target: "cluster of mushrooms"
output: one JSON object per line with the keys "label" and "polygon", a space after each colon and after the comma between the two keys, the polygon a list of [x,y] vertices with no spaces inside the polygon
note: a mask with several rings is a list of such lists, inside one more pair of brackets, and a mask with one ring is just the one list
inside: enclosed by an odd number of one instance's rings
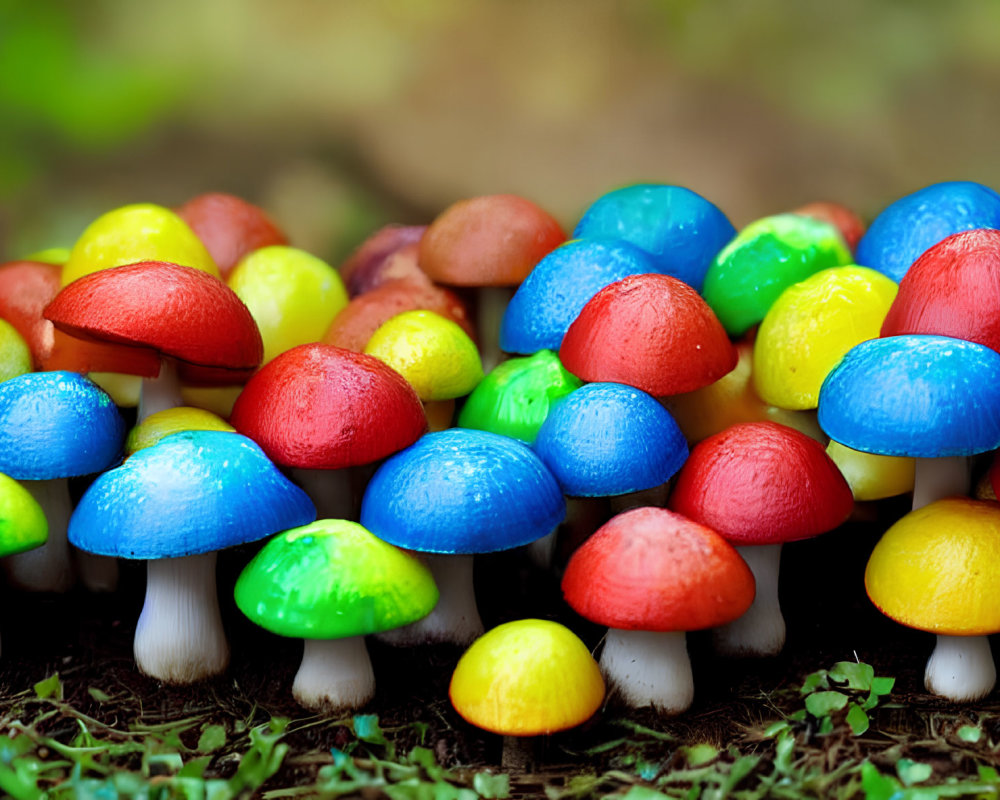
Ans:
{"label": "cluster of mushrooms", "polygon": [[[987,634],[1000,630],[1000,468],[989,468],[973,490],[969,457],[1000,448],[1000,195],[977,183],[949,182],[928,187],[888,205],[867,228],[850,209],[824,202],[757,220],[738,231],[715,205],[684,187],[646,183],[610,191],[585,210],[570,239],[550,214],[518,195],[491,195],[457,202],[425,226],[387,226],[370,237],[338,270],[294,246],[261,209],[228,194],[205,194],[174,210],[150,204],[124,206],[95,219],[69,251],[48,251],[0,266],[0,547],[8,580],[24,590],[114,589],[118,558],[147,561],[147,590],[133,645],[138,669],[163,682],[186,684],[224,672],[230,659],[214,581],[218,550],[263,541],[234,586],[237,607],[272,633],[306,641],[292,691],[302,706],[328,712],[357,708],[375,695],[366,635],[403,648],[445,642],[469,646],[455,670],[449,694],[459,714],[489,731],[526,736],[573,727],[598,710],[608,685],[631,706],[682,713],[695,695],[684,632],[712,628],[720,655],[774,656],[786,641],[777,591],[781,545],[836,529],[857,503],[913,492],[913,510],[887,528],[862,576],[873,604],[900,623],[939,635],[925,675],[928,690],[960,702],[983,698],[996,682]],[[552,574],[575,613],[608,629],[598,664],[572,630],[549,620],[512,620],[486,633],[476,605],[472,558],[515,548]],[[74,508],[67,479],[91,476]]]}

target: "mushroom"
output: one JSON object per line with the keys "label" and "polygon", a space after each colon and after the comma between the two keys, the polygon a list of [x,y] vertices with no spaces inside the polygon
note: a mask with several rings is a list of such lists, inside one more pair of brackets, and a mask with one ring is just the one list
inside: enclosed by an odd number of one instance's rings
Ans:
{"label": "mushroom", "polygon": [[70,521],[69,540],[79,548],[95,554],[147,561],[147,580],[145,602],[135,631],[134,654],[139,671],[166,683],[189,684],[223,672],[229,662],[229,650],[220,615],[215,578],[216,550],[259,540],[278,531],[303,525],[315,519],[315,510],[305,493],[283,476],[254,442],[239,434],[220,431],[187,431],[169,435],[153,446],[135,452],[122,465],[99,476],[84,493]]}
{"label": "mushroom", "polygon": [[199,270],[167,262],[142,262],[89,273],[61,291],[44,311],[56,328],[56,344],[49,364],[82,372],[106,370],[144,376],[138,419],[165,408],[181,404],[179,381],[200,385],[227,385],[245,382],[258,366],[263,354],[262,338],[248,309],[225,283]]}
{"label": "mushroom", "polygon": [[44,511],[31,494],[20,482],[0,472],[0,557],[21,553],[44,545],[48,536],[48,525]]}
{"label": "mushroom", "polygon": [[925,686],[929,692],[956,702],[976,702],[991,693],[997,676],[987,634],[1000,632],[1000,509],[996,502],[955,497],[937,500],[905,515],[885,532],[870,556],[865,573],[865,585],[870,599],[881,612],[903,625],[937,634],[937,643],[925,668]]}
{"label": "mushroom", "polygon": [[604,698],[605,686],[598,667],[586,646],[571,630],[553,620],[523,619],[499,625],[475,640],[462,656],[453,673],[449,688],[450,702],[461,717],[475,726],[505,737],[501,766],[506,769],[526,768],[513,737],[533,737],[570,729],[587,721],[599,709]]}
{"label": "mushroom", "polygon": [[43,309],[59,291],[61,266],[33,261],[24,260],[10,262],[0,265],[0,316],[14,326],[30,348],[34,369],[43,369],[53,345],[52,324],[43,317]]}
{"label": "mushroom", "polygon": [[733,544],[752,569],[757,589],[753,604],[744,616],[715,631],[716,648],[727,655],[775,656],[785,644],[785,624],[778,601],[778,575],[782,544],[819,535],[842,524],[851,512],[854,500],[849,486],[820,443],[798,431],[774,422],[737,424],[696,444],[677,478],[669,503],[669,508],[716,531]]}
{"label": "mushroom", "polygon": [[658,265],[654,271],[672,275],[700,291],[707,270],[714,256],[737,232],[723,213],[714,204],[685,187],[660,184],[636,184],[611,191],[600,197],[586,210],[574,230],[573,238],[613,237],[626,240],[652,255]]}
{"label": "mushroom", "polygon": [[848,207],[838,203],[827,201],[816,201],[797,207],[792,213],[808,216],[834,225],[838,230],[851,251],[855,251],[866,229],[865,223],[857,213]]}
{"label": "mushroom", "polygon": [[191,229],[204,244],[224,280],[242,258],[253,251],[269,246],[289,244],[287,236],[267,215],[262,209],[234,195],[216,192],[197,195],[176,209],[176,213]]}
{"label": "mushroom", "polygon": [[125,453],[126,457],[137,451],[154,445],[167,435],[187,430],[216,430],[234,432],[234,428],[218,416],[204,409],[184,406],[178,406],[155,413],[149,416],[130,430],[125,441]]}
{"label": "mushroom", "polygon": [[375,679],[363,637],[411,623],[427,615],[438,600],[438,591],[428,570],[419,560],[372,535],[360,525],[349,521],[325,519],[275,535],[243,570],[235,585],[235,600],[241,611],[254,622],[277,635],[305,638],[303,658],[292,688],[296,700],[307,709],[332,714],[360,707],[375,696]]}
{"label": "mushroom", "polygon": [[566,240],[565,233],[553,217],[531,201],[513,194],[497,194],[461,200],[448,207],[433,220],[420,240],[419,263],[422,269],[434,282],[452,286],[477,288],[476,329],[485,369],[490,370],[500,359],[499,335],[503,313],[515,289],[545,255]]}
{"label": "mushroom", "polygon": [[668,275],[644,274],[629,276],[603,288],[588,301],[566,333],[559,352],[560,360],[570,372],[585,381],[617,382],[634,386],[656,397],[688,392],[714,382],[737,366],[737,354],[717,318],[697,292],[685,283]]}
{"label": "mushroom", "polygon": [[381,228],[364,240],[338,268],[350,297],[355,297],[368,292],[390,279],[407,276],[430,285],[430,279],[420,271],[418,261],[419,243],[427,226],[411,226],[391,224]]}
{"label": "mushroom", "polygon": [[7,559],[3,565],[13,583],[33,591],[67,591],[75,579],[65,536],[72,508],[67,478],[102,472],[120,461],[125,433],[125,424],[111,398],[90,380],[73,372],[51,371],[24,374],[0,384],[0,471],[21,482],[41,506],[48,520],[49,538],[44,547]]}
{"label": "mushroom", "polygon": [[292,469],[294,478],[303,485],[316,505],[320,518],[355,518],[350,468],[371,464],[415,442],[428,426],[419,398],[402,376],[374,357],[315,342],[290,349],[263,367],[246,385],[235,404],[229,421],[237,430],[257,442],[276,464]]}
{"label": "mushroom", "polygon": [[365,353],[379,359],[404,377],[423,402],[431,430],[440,430],[450,427],[454,415],[455,399],[469,394],[483,378],[483,369],[479,353],[474,342],[456,323],[431,311],[415,310],[401,313],[384,322],[373,334],[364,349]]}
{"label": "mushroom", "polygon": [[678,714],[689,708],[694,696],[693,674],[686,646],[685,632],[715,626],[734,620],[746,611],[754,597],[754,579],[750,570],[731,545],[712,529],[665,509],[642,506],[617,515],[596,531],[571,557],[562,580],[562,590],[567,603],[579,614],[592,622],[609,626],[601,658],[601,668],[610,688],[619,692],[630,707],[652,706],[662,714]]}
{"label": "mushroom", "polygon": [[883,499],[913,492],[915,473],[915,459],[910,457],[885,456],[854,450],[834,440],[830,440],[826,449],[827,454],[836,465],[848,483],[856,502],[860,502]]}
{"label": "mushroom", "polygon": [[1000,228],[1000,195],[988,187],[971,181],[952,181],[934,184],[898,199],[881,211],[871,223],[857,246],[856,259],[858,264],[873,268],[899,283],[917,258],[932,246],[946,237],[959,231],[980,228]]}
{"label": "mushroom", "polygon": [[31,371],[32,367],[32,360],[31,353],[27,344],[14,326],[0,318],[0,383]]}
{"label": "mushroom", "polygon": [[124,206],[105,213],[87,227],[73,246],[62,270],[61,280],[64,287],[82,277],[107,268],[147,261],[161,261],[186,266],[219,278],[218,268],[205,246],[183,219],[171,210],[158,205],[146,203]]}
{"label": "mushroom", "polygon": [[476,604],[472,578],[472,554],[496,552],[526,545],[552,532],[565,516],[565,503],[555,478],[531,449],[519,441],[484,431],[457,428],[425,435],[409,447],[387,459],[374,474],[362,499],[361,524],[380,538],[399,547],[423,553],[442,596],[433,612],[421,621],[380,637],[393,644],[440,642],[467,644],[482,633],[483,627]]}
{"label": "mushroom", "polygon": [[559,350],[567,330],[588,301],[604,287],[630,275],[659,272],[652,256],[638,247],[619,239],[588,239],[567,241],[543,257],[518,287],[505,310],[500,329],[500,346],[505,352],[531,354],[542,349]]}
{"label": "mushroom", "polygon": [[808,217],[790,213],[765,217],[749,224],[718,253],[706,272],[702,295],[730,335],[740,336],[762,320],[773,303],[786,288],[825,268],[852,264],[852,254],[837,229],[829,223]]}
{"label": "mushroom", "polygon": [[913,509],[950,494],[966,495],[969,490],[968,456],[1000,447],[1000,354],[983,345],[943,336],[907,335],[868,340],[853,347],[826,379],[821,389],[818,411],[820,425],[832,439],[855,450],[889,456],[916,457]]}

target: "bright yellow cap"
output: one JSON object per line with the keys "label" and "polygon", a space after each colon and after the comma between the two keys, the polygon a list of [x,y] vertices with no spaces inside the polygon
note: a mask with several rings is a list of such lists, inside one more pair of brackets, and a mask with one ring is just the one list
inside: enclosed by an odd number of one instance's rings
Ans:
{"label": "bright yellow cap", "polygon": [[78,278],[102,269],[145,261],[164,261],[201,270],[219,278],[219,271],[207,249],[191,228],[174,212],[164,207],[153,204],[135,204],[122,207],[105,213],[88,226],[71,250],[62,272],[62,286],[67,285]]}
{"label": "bright yellow cap", "polygon": [[321,341],[334,318],[348,303],[347,291],[337,270],[315,256],[297,248],[276,245],[258,249],[245,256],[232,271],[227,279],[228,284],[249,309],[260,330],[264,345],[264,363],[297,345]]}
{"label": "bright yellow cap", "polygon": [[131,429],[125,442],[125,454],[130,455],[137,451],[154,445],[166,436],[177,432],[191,430],[210,430],[234,432],[234,428],[212,412],[199,408],[181,406],[162,410],[150,415]]}
{"label": "bright yellow cap", "polygon": [[411,384],[422,401],[448,400],[468,394],[483,379],[483,369],[479,353],[473,341],[456,323],[436,313],[424,310],[402,312],[389,319],[376,330],[364,348],[364,353],[374,356],[401,374]]}
{"label": "bright yellow cap", "polygon": [[856,501],[868,501],[892,497],[912,491],[914,486],[915,459],[910,457],[885,456],[857,451],[831,439],[827,447],[827,454],[838,467],[850,486]]}
{"label": "bright yellow cap", "polygon": [[865,584],[870,600],[887,616],[907,626],[937,634],[954,635],[985,635],[1000,632],[1000,505],[994,502],[955,497],[936,501],[909,513],[887,530],[872,552],[865,574]]}
{"label": "bright yellow cap", "polygon": [[583,723],[599,708],[604,698],[605,686],[597,664],[584,644],[572,631],[556,622],[526,618],[500,625],[477,639],[461,658],[453,674],[449,692],[452,704],[462,717],[476,726],[501,735],[530,736],[561,731]]}
{"label": "bright yellow cap", "polygon": [[757,391],[765,402],[784,408],[798,410],[817,408],[820,387],[828,373],[838,364],[846,352],[861,341],[878,337],[882,323],[898,290],[897,284],[877,271],[859,266],[842,266],[823,270],[787,288],[769,309],[758,330],[754,350],[753,380]]}

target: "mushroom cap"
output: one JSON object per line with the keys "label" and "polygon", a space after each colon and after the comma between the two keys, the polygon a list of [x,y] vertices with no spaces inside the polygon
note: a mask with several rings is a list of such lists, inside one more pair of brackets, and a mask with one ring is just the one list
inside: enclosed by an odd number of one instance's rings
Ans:
{"label": "mushroom cap", "polygon": [[915,458],[879,455],[854,450],[836,441],[831,439],[827,446],[826,452],[834,462],[849,484],[856,501],[867,501],[888,498],[911,492],[914,488],[915,476]]}
{"label": "mushroom cap", "polygon": [[[157,376],[163,355],[177,359],[179,377],[185,382],[209,385],[227,385],[244,382],[258,367],[264,351],[260,333],[248,308],[222,281],[202,271],[172,263],[149,261],[100,270],[84,276],[62,290],[44,311],[60,333],[82,341],[77,351],[70,340],[61,366],[87,371],[125,372],[150,377]],[[132,364],[122,365],[116,358],[123,345]],[[103,345],[109,345],[110,361],[100,358]],[[87,343],[97,343],[98,349],[91,354],[83,350]],[[52,360],[57,363],[60,339]]]}
{"label": "mushroom cap", "polygon": [[274,245],[258,249],[246,255],[229,274],[227,284],[248,308],[260,331],[263,342],[263,363],[267,363],[277,355],[297,345],[320,341],[334,318],[348,304],[347,292],[337,271],[320,259],[302,250],[282,245]]}
{"label": "mushroom cap", "polygon": [[44,544],[48,538],[48,524],[44,511],[31,494],[16,480],[0,472],[0,556],[7,556],[31,550]]}
{"label": "mushroom cap", "polygon": [[422,309],[435,312],[456,322],[470,337],[475,336],[466,305],[453,291],[428,283],[418,282],[408,278],[400,278],[385,283],[353,298],[334,318],[322,339],[323,343],[361,352],[375,331],[390,318],[405,311]]}
{"label": "mushroom cap", "polygon": [[769,404],[788,409],[799,410],[816,408],[822,382],[849,349],[860,341],[878,337],[881,324],[897,292],[897,285],[880,273],[864,267],[845,266],[825,269],[785,289],[767,312],[756,334],[754,349],[753,382],[760,397]]}
{"label": "mushroom cap", "polygon": [[5,320],[0,317],[0,383],[26,373],[32,371],[32,356],[28,345],[18,332],[16,328]]}
{"label": "mushroom cap", "polygon": [[899,285],[899,293],[889,309],[881,328],[881,336],[908,334],[936,334],[976,342],[1000,351],[1000,231],[976,229],[952,234],[926,250],[909,268]]}
{"label": "mushroom cap", "polygon": [[570,557],[562,582],[563,597],[576,612],[592,622],[618,629],[652,631],[689,631],[722,625],[738,618],[751,606],[756,592],[753,574],[734,547],[713,529],[663,508],[641,507],[621,513],[603,525]]}
{"label": "mushroom cap", "polygon": [[66,286],[79,278],[99,270],[145,261],[159,261],[178,264],[204,272],[216,278],[221,277],[218,268],[205,246],[194,232],[179,215],[167,208],[153,204],[134,204],[115,209],[100,216],[89,225],[74,245],[62,270],[62,285]]}
{"label": "mushroom cap", "polygon": [[895,201],[877,215],[858,244],[856,252],[857,263],[877,270],[899,283],[915,260],[930,247],[953,233],[964,230],[1000,227],[1000,195],[988,187],[971,181],[954,181],[933,184]]}
{"label": "mushroom cap", "polygon": [[148,416],[130,430],[125,441],[125,456],[155,444],[167,435],[187,430],[213,430],[235,432],[234,428],[217,415],[205,409],[186,406],[178,406],[159,411]]}
{"label": "mushroom cap", "polygon": [[982,345],[942,336],[907,335],[868,340],[853,347],[829,375],[821,388],[818,415],[820,426],[833,439],[853,449],[883,455],[925,457],[969,455],[1000,447],[1000,354]]}
{"label": "mushroom cap", "polygon": [[23,374],[0,384],[0,471],[18,480],[44,480],[86,475],[107,469],[120,460],[125,436],[125,424],[111,398],[90,380],[76,373],[54,371]]}
{"label": "mushroom cap", "polygon": [[425,435],[414,444],[384,461],[370,481],[362,501],[360,523],[380,538],[402,548],[423,552],[469,554],[507,550],[536,540],[552,532],[565,516],[565,501],[556,480],[535,453],[522,442],[485,431],[455,428]]}
{"label": "mushroom cap", "polygon": [[669,501],[670,508],[719,532],[737,546],[775,544],[809,538],[833,529],[845,521],[853,508],[853,497],[849,486],[820,443],[797,430],[772,422],[738,424],[704,440],[694,447],[679,475]]}
{"label": "mushroom cap", "polygon": [[[390,224],[381,228],[364,240],[339,267],[339,272],[349,294],[353,298],[375,287],[372,283],[372,278],[377,274],[381,274],[384,264],[396,254],[418,244],[427,226],[409,226],[397,224]],[[412,264],[407,261],[407,274],[415,274],[409,269],[412,265],[419,271],[416,254],[413,254]]]}
{"label": "mushroom cap", "polygon": [[10,262],[0,265],[0,316],[14,326],[29,346],[35,368],[43,369],[53,347],[53,324],[43,317],[43,310],[59,291],[61,284],[61,266],[25,260]]}
{"label": "mushroom cap", "polygon": [[568,628],[548,620],[526,619],[509,622],[492,629],[476,640],[459,660],[450,682],[449,695],[456,712],[473,725],[497,734],[513,736],[532,736],[558,732],[582,724],[598,710],[604,698],[605,686],[598,666],[584,643]]}
{"label": "mushroom cap", "polygon": [[509,359],[499,364],[478,384],[465,401],[458,418],[458,426],[490,431],[532,444],[535,440],[539,429],[552,409],[566,396],[583,384],[563,367],[556,354],[549,350],[540,350],[531,356]]}
{"label": "mushroom cap", "polygon": [[279,355],[253,376],[235,402],[229,421],[235,428],[258,443],[273,461],[285,467],[336,469],[370,463],[412,444],[426,430],[427,422],[419,397],[402,376],[374,357],[323,344],[303,344]]}
{"label": "mushroom cap", "polygon": [[854,252],[866,229],[865,223],[855,211],[841,204],[827,201],[818,201],[806,204],[794,209],[793,213],[807,216],[827,222],[835,226],[838,230],[851,251]]}
{"label": "mushroom cap", "polygon": [[829,223],[806,216],[788,213],[770,216],[752,222],[718,253],[706,272],[703,290],[703,296],[730,335],[739,336],[762,320],[773,303],[787,287],[823,269],[852,264],[852,254],[837,229]]}
{"label": "mushroom cap", "polygon": [[281,532],[270,539],[241,573],[235,585],[235,601],[241,611],[255,623],[279,635],[315,639],[335,639],[366,635],[396,628],[417,621],[432,611],[438,599],[438,591],[430,572],[418,559],[383,541],[355,522],[326,519]]}
{"label": "mushroom cap", "polygon": [[566,240],[565,233],[553,217],[531,201],[513,194],[496,194],[461,200],[448,207],[431,222],[420,241],[419,265],[434,282],[460,286],[514,286],[522,281],[543,256]]}
{"label": "mushroom cap", "polygon": [[559,351],[560,358],[565,367],[584,381],[618,382],[637,387],[655,396],[664,396],[691,391],[714,382],[737,366],[737,354],[719,320],[698,293],[684,282],[666,275],[645,274],[629,276],[602,289],[588,301],[568,330]]}
{"label": "mushroom cap", "polygon": [[413,310],[400,313],[383,323],[372,335],[364,349],[365,353],[381,360],[404,377],[423,401],[449,400],[466,395],[473,390],[483,377],[483,368],[478,349],[470,337],[453,321],[431,311]]}
{"label": "mushroom cap", "polygon": [[1000,507],[996,502],[954,497],[936,501],[907,514],[886,531],[873,550],[865,572],[865,585],[870,599],[882,613],[900,623],[920,630],[947,635],[985,635],[1000,632]]}
{"label": "mushroom cap", "polygon": [[120,466],[101,474],[85,492],[70,520],[68,535],[70,543],[91,553],[133,559],[158,559],[205,553],[261,539],[276,532],[314,521],[316,510],[307,495],[284,476],[253,441],[236,433],[217,431],[186,431],[169,435],[155,445],[135,452]]}
{"label": "mushroom cap", "polygon": [[657,263],[655,271],[675,276],[700,292],[706,271],[714,256],[736,233],[735,228],[716,206],[698,194],[684,187],[660,184],[639,184],[616,189],[600,197],[584,212],[573,233],[574,238],[614,237],[626,240],[652,255]]}
{"label": "mushroom cap", "polygon": [[250,252],[267,246],[288,244],[288,239],[284,232],[272,221],[262,209],[234,195],[216,192],[197,195],[175,210],[179,217],[184,220],[205,246],[223,278],[227,277],[240,260]]}
{"label": "mushroom cap", "polygon": [[543,257],[517,289],[506,308],[500,328],[500,346],[505,352],[531,354],[542,349],[558,350],[568,329],[585,305],[600,289],[629,275],[659,272],[658,265],[649,254],[624,240],[614,239],[579,239],[562,244]]}
{"label": "mushroom cap", "polygon": [[564,494],[571,496],[603,496],[623,494],[650,488],[666,482],[683,464],[689,453],[685,437],[670,414],[656,399],[635,387],[612,383],[592,383],[581,387],[567,396],[551,411],[539,430],[534,446],[535,451],[556,478]]}

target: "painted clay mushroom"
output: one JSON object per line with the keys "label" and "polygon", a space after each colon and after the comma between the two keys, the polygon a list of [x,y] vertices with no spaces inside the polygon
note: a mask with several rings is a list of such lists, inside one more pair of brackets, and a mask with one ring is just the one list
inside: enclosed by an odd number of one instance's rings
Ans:
{"label": "painted clay mushroom", "polygon": [[214,430],[234,432],[234,428],[218,416],[204,409],[184,406],[177,406],[152,414],[132,428],[127,435],[125,443],[125,457],[137,451],[153,445],[170,434],[188,430]]}
{"label": "painted clay mushroom", "polygon": [[59,291],[61,284],[61,266],[33,261],[22,260],[0,264],[0,316],[14,326],[30,347],[34,369],[43,369],[53,347],[53,331],[51,322],[43,317],[43,310]]}
{"label": "painted clay mushroom", "polygon": [[415,622],[430,613],[438,599],[438,591],[427,568],[418,559],[381,540],[355,522],[326,519],[283,532],[272,538],[243,570],[234,588],[238,608],[255,623],[282,636],[305,638],[303,658],[293,684],[294,698],[304,707],[329,714],[360,707],[375,696],[375,678],[363,637]]}
{"label": "painted clay mushroom", "polygon": [[609,627],[601,658],[601,668],[611,689],[616,690],[630,707],[654,706],[662,714],[678,714],[689,708],[694,696],[693,674],[687,651],[685,632],[721,625],[734,620],[746,611],[754,597],[754,577],[734,548],[712,529],[663,508],[641,507],[619,514],[599,528],[571,557],[562,581],[562,590],[567,603],[584,618]]}
{"label": "painted clay mushroom", "polygon": [[1000,507],[994,502],[955,497],[937,500],[907,514],[886,531],[871,554],[865,573],[865,586],[871,600],[885,615],[904,625],[936,634],[938,640],[924,672],[926,690],[955,702],[974,702],[990,694],[996,681],[996,669],[987,635],[1000,632]]}
{"label": "painted clay mushroom", "polygon": [[698,443],[678,475],[669,503],[671,509],[712,528],[734,545],[753,571],[758,593],[746,615],[714,632],[717,650],[730,655],[769,656],[779,653],[785,642],[785,624],[778,601],[778,576],[782,543],[813,537],[836,527],[845,521],[853,508],[851,489],[820,443],[800,432],[776,423],[764,422],[735,425]]}
{"label": "painted clay mushroom", "polygon": [[217,431],[187,431],[169,435],[153,446],[135,452],[122,465],[99,476],[84,493],[70,521],[69,539],[75,546],[95,554],[147,561],[146,599],[135,631],[134,652],[137,666],[144,673],[166,683],[189,684],[222,673],[229,662],[229,649],[220,615],[215,576],[217,550],[262,539],[278,531],[306,524],[315,519],[315,510],[305,493],[285,478],[254,442],[236,433]]}

